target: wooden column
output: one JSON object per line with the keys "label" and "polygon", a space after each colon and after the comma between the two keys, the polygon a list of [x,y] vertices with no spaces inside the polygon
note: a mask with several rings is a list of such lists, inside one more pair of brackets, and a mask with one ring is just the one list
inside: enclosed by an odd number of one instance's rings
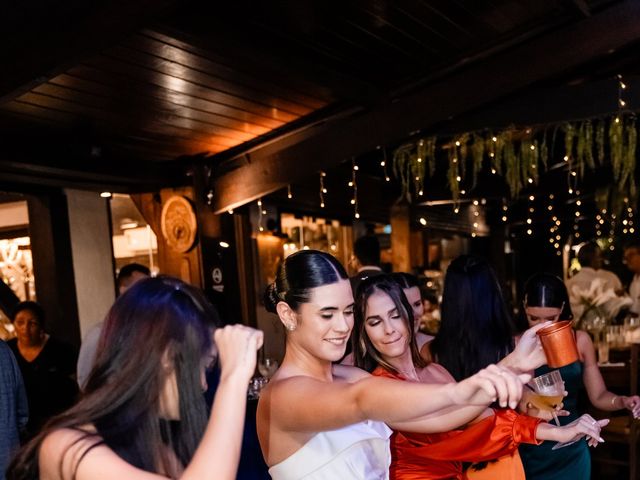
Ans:
{"label": "wooden column", "polygon": [[410,216],[410,207],[407,205],[394,205],[391,209],[391,225],[392,231],[391,235],[392,259],[393,270],[397,272],[411,272],[411,245]]}
{"label": "wooden column", "polygon": [[156,193],[137,194],[130,196],[156,235],[158,243],[158,264],[160,273],[177,277],[188,283],[198,286],[203,288],[203,274],[201,266],[201,248],[199,242],[188,252],[182,253],[174,250],[164,239],[161,228],[161,214],[164,203],[174,195],[182,195],[189,199],[193,202],[194,198],[193,188],[189,187],[164,189]]}
{"label": "wooden column", "polygon": [[37,300],[45,310],[47,316],[45,329],[57,338],[77,346],[80,344],[80,332],[69,228],[69,221],[66,197],[61,191],[54,191],[38,195],[29,195],[27,199],[29,216],[29,231],[33,260]]}

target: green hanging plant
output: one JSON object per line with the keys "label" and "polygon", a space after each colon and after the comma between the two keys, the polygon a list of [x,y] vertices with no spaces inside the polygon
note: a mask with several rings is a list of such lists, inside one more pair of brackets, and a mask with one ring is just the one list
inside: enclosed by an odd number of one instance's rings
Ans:
{"label": "green hanging plant", "polygon": [[395,177],[400,181],[401,191],[400,199],[405,199],[410,202],[411,195],[410,194],[410,188],[411,184],[408,172],[410,169],[410,164],[412,160],[413,152],[415,148],[415,144],[405,144],[400,147],[394,152],[393,161],[393,166],[392,170]]}
{"label": "green hanging plant", "polygon": [[454,145],[454,147],[448,149],[448,154],[449,166],[447,175],[449,187],[452,195],[452,199],[456,202],[459,200],[460,192],[460,181],[461,179],[459,167],[460,162],[457,156],[457,150]]}
{"label": "green hanging plant", "polygon": [[486,143],[485,139],[480,134],[474,133],[472,137],[472,141],[471,148],[473,161],[472,164],[472,189],[476,188],[477,182],[477,177],[482,168],[485,151],[485,147]]}
{"label": "green hanging plant", "polygon": [[405,200],[411,204],[413,197],[420,196],[424,191],[424,183],[427,177],[432,177],[435,172],[435,167],[436,137],[433,136],[421,139],[414,143],[408,143],[401,146],[395,150],[393,157],[393,166],[392,170],[395,177],[399,180],[401,188],[400,200]]}
{"label": "green hanging plant", "polygon": [[609,148],[614,180],[619,181],[621,175],[623,156],[623,145],[624,141],[623,134],[623,122],[619,117],[615,117],[615,119],[610,122],[609,131]]}
{"label": "green hanging plant", "polygon": [[620,185],[625,186],[628,182],[629,184],[627,189],[631,197],[635,198],[636,193],[635,182],[636,159],[637,137],[636,122],[634,117],[630,117],[625,123],[624,128],[624,151],[622,161],[622,168],[620,181]]}
{"label": "green hanging plant", "polygon": [[595,139],[597,154],[598,163],[600,166],[604,165],[605,157],[605,137],[606,123],[604,119],[599,119],[597,122],[595,134]]}
{"label": "green hanging plant", "polygon": [[586,144],[585,125],[582,121],[578,126],[574,127],[575,137],[576,135],[575,148],[575,168],[578,173],[580,179],[584,178],[585,168],[585,152],[587,148]]}
{"label": "green hanging plant", "polygon": [[546,172],[548,165],[548,160],[549,152],[547,142],[547,129],[545,128],[542,139],[542,142],[540,146],[540,151],[539,155],[543,166],[543,168]]}
{"label": "green hanging plant", "polygon": [[595,170],[596,167],[594,155],[594,134],[592,121],[588,120],[584,122],[584,131],[585,147],[584,156],[586,164],[591,170]]}

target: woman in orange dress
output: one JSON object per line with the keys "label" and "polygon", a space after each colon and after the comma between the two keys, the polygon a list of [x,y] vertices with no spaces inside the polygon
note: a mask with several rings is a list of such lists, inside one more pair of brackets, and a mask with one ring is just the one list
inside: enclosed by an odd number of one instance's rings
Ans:
{"label": "woman in orange dress", "polygon": [[[536,444],[543,440],[565,441],[588,435],[593,446],[598,443],[600,429],[607,421],[597,422],[586,415],[566,427],[557,427],[508,409],[487,409],[466,428],[438,434],[428,434],[405,431],[395,431],[391,440],[392,463],[390,469],[390,480],[447,479],[467,479],[462,463],[491,460],[514,452],[520,443]],[[449,373],[440,365],[433,363],[426,365],[420,355],[415,341],[412,309],[399,285],[386,275],[369,278],[361,285],[356,299],[355,324],[352,339],[356,364],[378,376],[423,383],[448,383],[454,381]]]}

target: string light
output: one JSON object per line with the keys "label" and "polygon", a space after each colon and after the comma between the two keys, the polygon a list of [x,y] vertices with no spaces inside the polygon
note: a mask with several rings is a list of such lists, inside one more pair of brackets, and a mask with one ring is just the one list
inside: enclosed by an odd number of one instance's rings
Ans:
{"label": "string light", "polygon": [[320,207],[323,208],[325,207],[325,198],[324,196],[327,191],[324,185],[324,178],[326,177],[326,173],[324,171],[320,171],[319,182],[319,191],[320,203]]}
{"label": "string light", "polygon": [[293,198],[292,191],[290,183],[287,187],[287,195],[288,199],[292,199]]}
{"label": "string light", "polygon": [[[380,164],[383,168],[384,177],[386,182],[390,182],[390,179],[387,168],[388,164],[387,157],[386,148],[378,146],[380,147],[377,148],[381,148],[383,153],[383,159],[380,163]],[[418,159],[419,163],[422,160]],[[423,141],[421,139],[421,145]]]}
{"label": "string light", "polygon": [[259,232],[263,232],[264,228],[262,224],[263,219],[263,215],[266,215],[266,211],[267,210],[263,209],[263,204],[262,199],[257,200],[258,212],[258,228]]}
{"label": "string light", "polygon": [[424,217],[421,217],[419,220],[419,221],[422,226],[426,226],[428,222],[427,221]]}
{"label": "string light", "polygon": [[529,227],[526,232],[527,234],[531,236],[533,234],[532,225],[533,220],[532,217],[535,210],[533,204],[533,202],[535,199],[534,195],[530,195],[528,198],[528,215],[526,221],[526,222]]}
{"label": "string light", "polygon": [[472,211],[474,218],[474,223],[472,224],[473,228],[471,235],[474,239],[477,235],[479,226],[478,218],[480,214],[478,207],[479,203],[479,202],[476,198],[472,203]]}
{"label": "string light", "polygon": [[351,182],[353,190],[353,195],[351,203],[354,207],[354,215],[355,219],[359,219],[360,217],[358,201],[357,181],[356,174],[359,168],[355,161],[355,157],[352,157],[352,178]]}
{"label": "string light", "polygon": [[549,230],[550,233],[549,242],[552,245],[556,252],[556,255],[560,256],[562,253],[560,247],[560,241],[562,237],[559,232],[560,231],[561,221],[554,212],[554,203],[553,205],[554,195],[550,193],[549,198],[549,204],[547,208],[551,215],[551,226]]}
{"label": "string light", "polygon": [[574,233],[573,234],[576,239],[580,238],[579,226],[580,214],[579,208],[581,204],[581,202],[578,197],[579,197],[580,193],[578,190],[575,190],[576,201],[575,202],[575,208],[573,224],[573,229]]}
{"label": "string light", "polygon": [[507,207],[506,199],[503,199],[502,212],[502,217],[501,219],[505,224],[508,220],[508,205]]}
{"label": "string light", "polygon": [[[623,110],[626,105],[626,102],[623,97],[623,93],[626,89],[626,85],[623,81],[621,73],[617,75],[618,87],[618,102],[619,114]],[[616,119],[616,123],[620,123],[617,117]]]}

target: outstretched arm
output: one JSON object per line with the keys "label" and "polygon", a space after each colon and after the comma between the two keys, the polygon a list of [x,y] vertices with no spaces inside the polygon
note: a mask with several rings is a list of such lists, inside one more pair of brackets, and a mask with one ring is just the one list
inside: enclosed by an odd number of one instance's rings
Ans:
{"label": "outstretched arm", "polygon": [[430,385],[368,376],[354,383],[324,382],[307,377],[292,377],[275,382],[268,387],[260,400],[259,416],[277,425],[278,429],[299,432],[316,432],[336,429],[368,419],[383,421],[391,425],[428,415],[453,405],[465,405],[486,406],[497,400],[505,406],[509,403],[516,405],[521,394],[523,381],[529,381],[529,376],[518,377],[508,370],[493,365],[462,382],[442,385]]}

